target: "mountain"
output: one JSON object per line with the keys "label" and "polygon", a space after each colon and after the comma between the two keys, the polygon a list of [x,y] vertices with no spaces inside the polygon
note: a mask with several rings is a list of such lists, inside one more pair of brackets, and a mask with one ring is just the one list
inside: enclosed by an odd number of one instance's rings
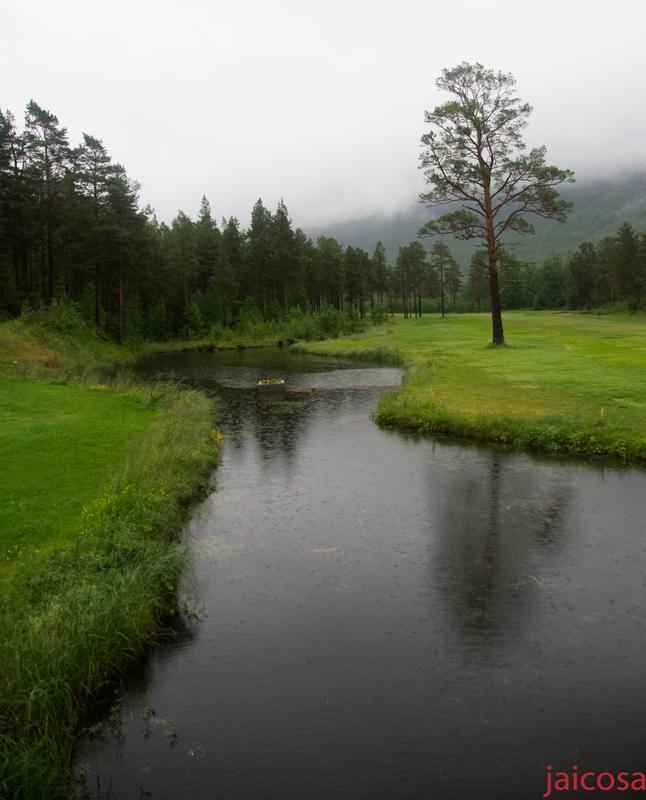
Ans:
{"label": "mountain", "polygon": [[[528,261],[542,261],[554,255],[564,255],[577,249],[582,241],[596,242],[605,236],[615,233],[621,223],[628,221],[638,230],[646,230],[646,172],[609,179],[566,186],[561,192],[562,196],[575,203],[567,222],[562,224],[538,218],[532,220],[536,231],[535,235],[516,237],[508,243],[519,257]],[[319,236],[334,236],[341,244],[364,248],[371,253],[379,239],[384,244],[391,264],[396,258],[399,247],[416,239],[420,226],[432,216],[429,209],[417,203],[406,210],[390,215],[377,214],[307,229],[306,233],[315,239]],[[462,266],[466,266],[477,243],[458,241],[445,237],[453,253]],[[429,249],[433,239],[425,239]]]}

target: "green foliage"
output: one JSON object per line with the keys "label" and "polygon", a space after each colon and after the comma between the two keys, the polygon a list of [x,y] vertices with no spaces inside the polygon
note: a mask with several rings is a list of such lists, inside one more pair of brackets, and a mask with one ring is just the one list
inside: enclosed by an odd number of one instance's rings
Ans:
{"label": "green foliage", "polygon": [[216,325],[210,329],[210,339],[217,342],[235,342],[242,344],[274,343],[278,340],[311,340],[328,338],[343,334],[348,335],[366,329],[367,322],[361,319],[356,310],[338,311],[333,307],[325,306],[318,312],[305,311],[299,306],[292,307],[285,316],[281,314],[275,319],[264,321],[259,311],[252,302],[247,300],[236,324],[232,329]]}
{"label": "green foliage", "polygon": [[[573,172],[545,164],[545,147],[534,148],[526,154],[521,134],[531,110],[530,104],[522,103],[514,92],[515,81],[511,75],[486,69],[483,65],[463,63],[452,69],[445,69],[435,85],[452,95],[448,101],[424,116],[432,129],[422,136],[421,164],[429,189],[419,197],[432,206],[453,205],[452,209],[428,221],[420,230],[419,235],[451,234],[459,239],[477,239],[487,246],[490,286],[493,344],[504,344],[498,262],[504,235],[534,233],[530,216],[564,221],[572,204],[559,196],[555,187],[565,182],[573,182]],[[453,307],[459,286],[459,271],[451,272]]]}
{"label": "green foliage", "polygon": [[372,309],[371,308],[370,320],[373,325],[381,325],[385,323],[387,319],[387,312],[386,307],[381,303],[379,303],[374,305]]}
{"label": "green foliage", "polygon": [[404,358],[397,348],[389,346],[379,346],[381,347],[358,348],[354,348],[344,351],[344,357],[354,360],[375,363],[399,366],[404,364]]}
{"label": "green foliage", "polygon": [[150,311],[147,328],[149,334],[155,341],[161,341],[166,337],[168,333],[166,321],[166,307],[163,299],[160,297]]}
{"label": "green foliage", "polygon": [[[168,387],[154,391],[132,388],[124,392],[107,391],[104,406],[121,406],[121,421],[127,423],[132,412],[149,414],[148,433],[131,441],[124,464],[106,464],[105,478],[112,477],[112,486],[93,497],[79,496],[87,505],[80,517],[74,506],[67,506],[68,520],[60,519],[60,537],[49,547],[27,550],[14,559],[0,590],[0,675],[0,795],[18,798],[52,798],[65,796],[63,785],[76,730],[88,701],[157,634],[160,618],[175,611],[175,589],[186,555],[172,540],[186,514],[189,500],[204,489],[218,449],[210,434],[212,413],[211,402],[201,395]],[[15,383],[16,399],[41,424],[46,443],[50,390],[54,389],[77,405],[75,418],[80,426],[96,424],[97,437],[105,433],[101,411],[95,402],[81,403],[83,391],[91,395],[93,390],[62,386],[52,387]],[[82,436],[67,438],[67,450],[78,450],[77,457],[66,453],[66,470],[78,470],[80,482],[85,461],[81,454],[88,445]],[[45,448],[38,468],[43,482],[61,460]],[[37,513],[37,505],[30,504],[25,513]],[[21,450],[13,467],[20,469]],[[2,492],[12,489],[3,482]]]}
{"label": "green foliage", "polygon": [[34,308],[67,295],[80,306],[84,320],[115,340],[201,338],[213,325],[258,335],[245,304],[252,302],[263,322],[279,324],[294,306],[316,313],[329,304],[339,311],[352,307],[363,320],[376,301],[383,303],[387,285],[387,266],[383,247],[378,246],[372,259],[360,248],[343,248],[331,237],[316,244],[292,224],[286,204],[281,200],[273,213],[259,198],[253,207],[249,229],[244,232],[234,217],[223,222],[221,231],[215,221],[207,198],[203,196],[197,221],[180,210],[169,225],[158,222],[151,208],[139,209],[139,187],[110,156],[102,141],[86,133],[77,148],[69,148],[66,132],[55,116],[32,101],[27,107],[24,130],[19,133],[11,113],[0,113],[0,230],[7,233],[0,237],[0,314],[16,315],[24,302]]}
{"label": "green foliage", "polygon": [[596,306],[613,306],[633,311],[640,308],[646,295],[646,234],[637,234],[630,224],[624,223],[614,236],[605,237],[597,246],[585,241],[568,261],[567,277],[563,282],[567,284],[568,294],[567,299],[570,307],[589,309]]}
{"label": "green foliage", "polygon": [[513,75],[487,69],[481,65],[463,62],[454,68],[444,70],[436,86],[452,95],[446,103],[425,114],[426,122],[432,126],[431,131],[422,136],[421,165],[430,189],[420,197],[432,205],[442,205],[453,201],[464,205],[461,209],[448,212],[428,222],[421,230],[422,234],[450,233],[460,238],[477,238],[487,242],[489,221],[493,227],[492,234],[495,242],[506,232],[533,233],[528,214],[564,220],[571,204],[559,197],[554,187],[564,182],[573,182],[573,172],[545,165],[545,147],[534,148],[527,155],[521,135],[532,107],[515,96]]}
{"label": "green foliage", "polygon": [[204,320],[198,302],[190,302],[185,313],[185,325],[183,333],[188,338],[199,338],[205,334],[206,328]]}
{"label": "green foliage", "polygon": [[343,322],[341,315],[333,306],[325,305],[318,313],[318,318],[320,329],[322,336],[317,338],[335,337],[340,333]]}
{"label": "green foliage", "polygon": [[97,335],[95,330],[83,317],[77,304],[66,298],[54,299],[49,306],[44,306],[33,312],[26,311],[23,315],[24,321],[35,330],[46,334],[50,333],[59,334],[66,337],[82,339],[96,339]]}
{"label": "green foliage", "polygon": [[[506,243],[513,246],[513,251],[520,260],[541,263],[554,256],[564,257],[577,250],[581,242],[588,241],[596,244],[605,237],[614,235],[619,224],[625,221],[631,223],[636,230],[646,230],[646,172],[635,172],[610,179],[563,186],[561,195],[574,205],[565,224],[554,225],[552,221],[539,218],[534,219],[535,236],[510,236],[505,238]],[[320,226],[312,225],[307,230],[314,240],[320,236],[335,236],[342,247],[350,244],[371,251],[379,240],[383,242],[387,259],[391,263],[395,261],[399,247],[413,240],[428,217],[421,203],[392,214],[375,214],[350,220],[341,220]],[[475,240],[458,240],[448,235],[443,237],[463,270],[467,270],[472,256],[479,246]]]}

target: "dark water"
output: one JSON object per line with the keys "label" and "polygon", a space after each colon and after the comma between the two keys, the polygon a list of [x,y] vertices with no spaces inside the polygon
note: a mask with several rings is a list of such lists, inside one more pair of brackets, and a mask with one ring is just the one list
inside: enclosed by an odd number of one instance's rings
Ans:
{"label": "dark water", "polygon": [[[195,555],[201,621],[188,617],[172,643],[154,652],[143,669],[128,680],[123,699],[121,728],[80,746],[76,765],[87,764],[92,797],[205,800],[212,798],[460,798],[540,798],[545,791],[545,767],[626,770],[646,770],[645,536],[646,478],[643,472],[548,461],[481,448],[434,443],[380,430],[370,419],[381,387],[399,383],[399,372],[269,351],[161,356],[145,363],[147,375],[175,374],[220,396],[225,458],[216,473],[217,490],[199,507],[185,533]],[[265,374],[283,375],[290,387],[318,387],[318,391],[262,403],[253,386]]]}

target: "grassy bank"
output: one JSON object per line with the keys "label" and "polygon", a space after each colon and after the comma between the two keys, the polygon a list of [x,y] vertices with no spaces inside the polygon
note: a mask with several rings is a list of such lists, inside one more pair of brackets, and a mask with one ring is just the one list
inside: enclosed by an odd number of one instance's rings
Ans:
{"label": "grassy bank", "polygon": [[133,446],[140,442],[159,414],[134,393],[114,392],[101,383],[87,388],[0,377],[0,440],[3,454],[11,454],[0,461],[0,576],[23,554],[41,552],[66,544],[80,532],[82,525],[82,511],[120,470]]}
{"label": "grassy bank", "polygon": [[186,558],[175,538],[193,499],[207,488],[209,473],[217,456],[219,434],[212,428],[213,406],[205,396],[168,386],[156,388],[100,383],[89,374],[94,366],[114,364],[113,353],[133,357],[108,343],[64,332],[40,329],[23,323],[0,325],[0,359],[5,368],[0,376],[0,447],[3,453],[0,486],[0,797],[53,798],[66,796],[65,779],[74,738],[89,700],[130,660],[158,635],[161,618],[174,611],[176,586]]}
{"label": "grassy bank", "polygon": [[85,376],[92,381],[99,375],[113,374],[115,365],[127,365],[146,355],[163,352],[230,350],[276,346],[279,342],[288,343],[298,340],[315,340],[356,333],[367,328],[370,323],[358,319],[356,315],[328,308],[316,313],[306,313],[297,308],[291,309],[288,315],[278,321],[263,321],[253,315],[242,318],[234,329],[214,326],[207,337],[188,339],[171,339],[156,342],[144,341],[131,341],[122,347],[102,336],[84,322],[75,306],[65,302],[55,302],[52,306],[0,324],[0,374],[7,374],[80,380]]}
{"label": "grassy bank", "polygon": [[436,316],[415,320],[398,319],[393,323],[353,337],[303,346],[307,351],[369,360],[374,353],[380,362],[403,363],[410,369],[402,388],[382,397],[375,415],[380,422],[405,429],[503,443],[522,448],[582,455],[609,456],[638,461],[646,460],[646,316],[561,314],[546,312],[512,312],[504,315],[508,347],[490,348],[490,320],[486,314],[452,315],[442,320]]}

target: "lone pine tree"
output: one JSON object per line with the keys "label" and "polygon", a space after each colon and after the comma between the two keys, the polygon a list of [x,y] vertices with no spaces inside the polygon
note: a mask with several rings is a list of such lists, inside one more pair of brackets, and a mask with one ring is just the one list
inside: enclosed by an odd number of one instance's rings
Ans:
{"label": "lone pine tree", "polygon": [[454,96],[448,101],[425,114],[425,121],[431,125],[431,130],[422,136],[421,168],[430,187],[419,199],[433,206],[456,204],[460,206],[426,223],[420,230],[419,235],[452,234],[460,239],[478,238],[487,245],[492,320],[493,344],[504,344],[498,276],[498,256],[506,233],[534,233],[527,216],[532,215],[564,221],[572,204],[560,198],[554,187],[564,182],[573,182],[573,172],[545,164],[546,147],[533,148],[527,153],[521,135],[532,107],[520,101],[514,92],[515,80],[511,75],[490,70],[479,64],[463,63],[452,69],[445,69],[435,85]]}

